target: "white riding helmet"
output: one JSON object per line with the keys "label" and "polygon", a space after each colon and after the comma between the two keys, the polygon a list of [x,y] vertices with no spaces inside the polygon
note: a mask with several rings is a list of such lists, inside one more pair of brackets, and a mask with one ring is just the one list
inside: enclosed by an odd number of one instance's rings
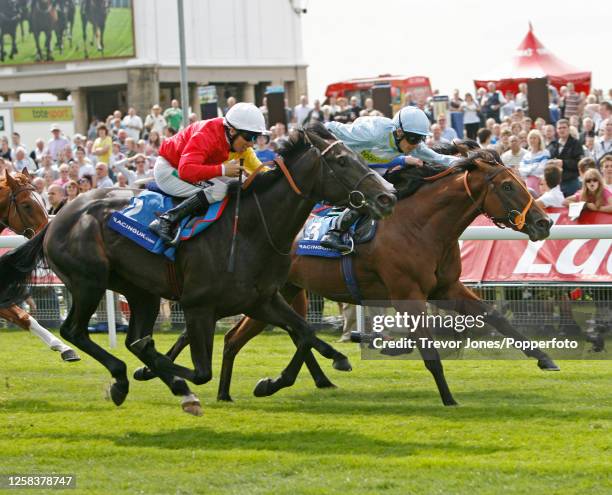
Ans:
{"label": "white riding helmet", "polygon": [[225,122],[230,126],[237,130],[245,131],[262,134],[266,132],[265,120],[261,110],[251,103],[240,102],[232,106],[228,111],[225,117]]}
{"label": "white riding helmet", "polygon": [[396,113],[393,119],[393,123],[396,129],[400,129],[405,133],[411,133],[426,136],[430,136],[430,121],[424,112],[419,108],[411,106],[406,106]]}

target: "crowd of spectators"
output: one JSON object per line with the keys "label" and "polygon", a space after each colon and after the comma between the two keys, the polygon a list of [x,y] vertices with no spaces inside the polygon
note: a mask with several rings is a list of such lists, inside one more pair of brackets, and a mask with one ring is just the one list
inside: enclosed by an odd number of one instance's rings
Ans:
{"label": "crowd of spectators", "polygon": [[[455,90],[449,100],[448,111],[435,115],[432,101],[415,102],[410,94],[405,95],[406,104],[420,106],[431,120],[431,135],[426,143],[431,146],[464,137],[476,139],[482,147],[493,149],[498,152],[504,165],[513,168],[542,206],[561,206],[573,201],[585,201],[588,209],[612,212],[612,90],[605,97],[600,90],[588,95],[576,93],[571,83],[559,90],[550,87],[550,124],[540,118],[533,120],[529,117],[527,85],[521,84],[516,95],[509,92],[503,95],[491,82],[487,89],[481,88],[473,95]],[[57,124],[52,125],[47,139],[40,138],[33,143],[22,143],[19,133],[0,137],[0,174],[28,169],[50,213],[57,213],[63,205],[92,188],[105,187],[133,188],[142,186],[152,179],[154,165],[161,142],[184,126],[198,120],[195,113],[184,124],[182,111],[177,100],[172,100],[171,106],[163,111],[159,105],[153,105],[146,116],[140,116],[135,108],[129,108],[125,116],[118,109],[103,121],[93,120],[86,135],[65,136]],[[319,99],[311,104],[304,94],[293,108],[285,104],[286,121],[290,128],[306,124],[311,121],[335,121],[349,123],[360,117],[384,115],[375,109],[372,98],[365,98],[363,104],[358,98],[330,97],[322,105]],[[287,136],[288,129],[284,122],[269,122],[267,105],[265,97],[261,107],[271,133],[256,140],[255,152],[263,163],[274,159],[279,141]],[[231,95],[219,112],[224,113],[237,102]]]}
{"label": "crowd of spectators", "polygon": [[[33,178],[33,183],[43,199],[50,214],[55,214],[68,202],[93,188],[112,187],[126,188],[142,186],[152,179],[154,165],[161,142],[167,137],[175,134],[183,125],[183,114],[177,100],[173,100],[170,107],[163,111],[159,105],[154,105],[143,119],[134,108],[129,108],[125,116],[118,109],[104,121],[92,120],[86,135],[65,136],[57,124],[51,125],[49,139],[37,138],[30,149],[27,143],[22,143],[20,133],[14,132],[9,138],[5,136],[0,137],[0,174],[19,172],[26,168]],[[190,123],[198,119],[194,113],[189,116]]]}

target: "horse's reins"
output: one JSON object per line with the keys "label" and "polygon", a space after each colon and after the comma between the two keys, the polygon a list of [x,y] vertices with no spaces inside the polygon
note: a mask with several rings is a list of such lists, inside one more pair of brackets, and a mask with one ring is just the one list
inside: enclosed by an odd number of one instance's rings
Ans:
{"label": "horse's reins", "polygon": [[[338,140],[331,142],[322,152],[315,146],[304,131],[304,136],[307,143],[311,145],[318,153],[321,165],[321,179],[323,176],[323,165],[328,172],[348,193],[348,204],[353,208],[360,208],[367,202],[362,192],[357,189],[362,182],[368,177],[376,173],[370,170],[360,178],[352,188],[345,185],[327,162],[324,157],[333,147],[342,142]],[[263,163],[249,176],[242,186],[243,189],[247,189],[251,184],[256,176],[267,166],[272,164],[276,164],[282,172],[291,188],[298,196],[308,199],[314,199],[303,193],[299,187],[295,182],[282,157],[278,155],[274,160]],[[266,221],[264,213],[257,195],[254,191],[253,195],[259,215],[261,219],[268,242],[276,253],[283,256],[289,256],[290,250],[286,252],[280,250],[275,244],[273,240]],[[353,196],[358,194],[360,198],[358,203],[353,202]]]}
{"label": "horse's reins", "polygon": [[[471,191],[468,181],[469,170],[465,170],[463,177],[463,184],[467,194],[470,199],[477,208],[478,212],[489,218],[495,225],[501,228],[505,228],[504,221],[508,222],[519,230],[523,230],[526,220],[526,216],[533,203],[533,197],[521,181],[513,174],[511,170],[503,166],[485,177],[487,184],[492,184],[492,188],[502,203],[506,211],[506,217],[498,217],[492,216],[483,210],[482,206],[479,206]],[[497,175],[504,171],[509,173],[512,177],[528,195],[529,199],[526,205],[521,212],[513,208],[508,203],[505,197],[497,192],[495,185],[492,181]],[[457,171],[457,167],[451,167],[433,176],[424,178],[425,181],[431,182],[451,174]],[[487,187],[482,202],[486,201]]]}

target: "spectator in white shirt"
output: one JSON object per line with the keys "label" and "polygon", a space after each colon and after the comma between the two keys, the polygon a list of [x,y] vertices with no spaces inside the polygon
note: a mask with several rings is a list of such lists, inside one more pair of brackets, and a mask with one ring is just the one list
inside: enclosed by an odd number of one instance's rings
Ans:
{"label": "spectator in white shirt", "polygon": [[151,109],[151,113],[146,117],[145,121],[144,126],[148,133],[154,131],[161,135],[164,129],[167,125],[166,120],[161,113],[161,107],[156,104]]}
{"label": "spectator in white shirt", "polygon": [[441,131],[441,135],[442,139],[447,140],[445,141],[451,142],[458,137],[456,131],[451,127],[447,127],[447,119],[446,114],[443,113],[438,116],[437,122],[440,127]]}
{"label": "spectator in white shirt", "polygon": [[96,188],[104,188],[113,187],[113,183],[108,174],[108,167],[106,163],[102,162],[98,162],[95,167],[96,177]]}
{"label": "spectator in white shirt", "polygon": [[603,156],[607,154],[612,153],[612,116],[603,122],[601,127],[604,131],[603,136],[595,141],[594,150],[594,157],[596,161],[599,161]]}
{"label": "spectator in white shirt", "polygon": [[42,160],[43,155],[45,152],[45,144],[43,140],[39,138],[40,139],[36,139],[35,143],[35,147],[29,155],[36,163],[39,167]]}
{"label": "spectator in white shirt", "polygon": [[87,157],[85,149],[81,146],[79,146],[76,151],[75,156],[76,158],[75,163],[78,164],[79,168],[78,178],[81,179],[85,175],[95,176],[95,169],[93,165]]}
{"label": "spectator in white shirt", "polygon": [[308,105],[308,100],[307,96],[303,95],[300,98],[300,103],[294,107],[294,115],[295,121],[298,125],[302,125],[305,120],[312,109],[312,107]]}
{"label": "spectator in white shirt", "polygon": [[541,181],[540,186],[541,190],[544,191],[540,197],[535,201],[539,206],[544,208],[549,207],[563,207],[564,196],[560,187],[562,172],[558,166],[552,164],[545,167],[543,180]]}
{"label": "spectator in white shirt", "polygon": [[61,130],[58,124],[53,124],[50,129],[53,137],[48,141],[47,145],[47,149],[51,156],[53,161],[57,161],[59,153],[67,146],[65,145],[70,145],[70,141],[62,135]]}
{"label": "spectator in white shirt", "polygon": [[507,167],[517,170],[524,156],[528,152],[523,148],[521,147],[521,143],[519,137],[512,135],[509,138],[509,144],[510,148],[501,155],[501,159],[503,164]]}
{"label": "spectator in white shirt", "polygon": [[[134,157],[122,160],[114,164],[114,168],[125,177],[130,187],[133,186],[136,181],[145,181],[151,179],[153,176],[153,171],[149,168],[149,164],[146,156],[142,154],[139,154]],[[135,165],[135,171],[128,169],[126,165],[133,164]]]}
{"label": "spectator in white shirt", "polygon": [[18,146],[15,150],[14,169],[20,172],[26,167],[30,173],[34,173],[38,168],[38,167],[29,156],[27,156],[26,151],[22,146]]}
{"label": "spectator in white shirt", "polygon": [[143,129],[143,124],[142,120],[136,113],[136,108],[130,107],[127,115],[123,119],[122,123],[127,132],[129,136],[137,142]]}

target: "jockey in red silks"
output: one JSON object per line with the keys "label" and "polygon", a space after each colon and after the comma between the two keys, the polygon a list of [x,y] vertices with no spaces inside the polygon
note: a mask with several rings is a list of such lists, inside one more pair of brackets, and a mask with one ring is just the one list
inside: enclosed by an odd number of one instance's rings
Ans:
{"label": "jockey in red silks", "polygon": [[180,220],[191,215],[204,214],[210,203],[222,200],[226,196],[229,178],[237,177],[242,172],[238,160],[244,160],[244,170],[252,174],[261,164],[252,148],[258,136],[266,133],[265,121],[262,112],[251,103],[237,103],[229,110],[224,118],[217,118],[196,122],[162,143],[154,170],[155,179],[160,189],[168,195],[189,198],[170,210],[150,224],[149,228],[167,243],[175,244],[177,239],[176,227]]}

